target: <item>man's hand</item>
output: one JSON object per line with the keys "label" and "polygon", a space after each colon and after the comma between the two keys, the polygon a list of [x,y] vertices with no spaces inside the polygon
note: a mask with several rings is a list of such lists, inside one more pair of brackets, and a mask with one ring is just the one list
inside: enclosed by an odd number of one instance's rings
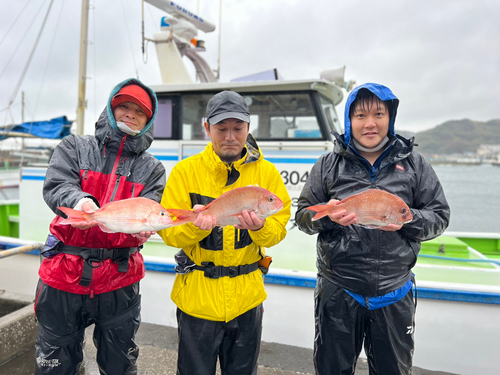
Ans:
{"label": "man's hand", "polygon": [[147,240],[148,239],[153,235],[157,234],[156,233],[155,231],[142,231],[138,233],[136,233],[130,234],[134,237],[139,238],[143,238]]}
{"label": "man's hand", "polygon": [[193,221],[193,225],[194,225],[202,230],[212,230],[216,225],[216,217],[211,215],[202,215],[201,212],[204,207],[203,205],[195,205],[193,208],[193,212],[198,214],[197,218]]}
{"label": "man's hand", "polygon": [[[95,213],[99,208],[91,198],[82,198],[73,209],[76,210],[83,211],[89,214]],[[88,229],[99,224],[98,223],[97,221],[91,221],[91,222],[83,224],[72,224],[72,227],[83,230]]]}
{"label": "man's hand", "polygon": [[255,231],[260,230],[264,225],[266,221],[266,219],[265,218],[261,220],[257,216],[255,212],[249,212],[245,210],[243,210],[241,215],[237,216],[241,224],[235,224],[234,226],[239,229],[245,229]]}
{"label": "man's hand", "polygon": [[87,197],[79,200],[75,207],[73,208],[74,210],[83,211],[87,213],[92,213],[96,212],[99,208],[95,203],[93,199]]}
{"label": "man's hand", "polygon": [[130,234],[134,237],[139,239],[141,245],[145,243],[152,235],[156,234],[156,232],[154,231],[140,231],[142,232]]}
{"label": "man's hand", "polygon": [[[357,221],[356,214],[352,213],[348,215],[346,210],[342,210],[342,211],[335,212],[328,215],[330,219],[340,225],[344,226],[348,226],[356,223]],[[334,206],[338,204],[339,200],[331,199],[327,204],[331,206]]]}

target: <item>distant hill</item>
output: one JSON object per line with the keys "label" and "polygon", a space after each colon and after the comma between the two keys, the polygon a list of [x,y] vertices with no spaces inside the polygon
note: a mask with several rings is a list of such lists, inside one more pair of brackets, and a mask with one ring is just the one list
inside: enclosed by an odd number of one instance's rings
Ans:
{"label": "distant hill", "polygon": [[[415,133],[415,142],[419,146],[415,149],[424,154],[447,154],[471,152],[476,152],[477,148],[482,144],[500,144],[500,119],[492,120],[485,122],[474,121],[467,119],[455,120],[448,121],[434,128],[421,132]],[[412,133],[407,132],[398,132],[402,135],[406,137]]]}

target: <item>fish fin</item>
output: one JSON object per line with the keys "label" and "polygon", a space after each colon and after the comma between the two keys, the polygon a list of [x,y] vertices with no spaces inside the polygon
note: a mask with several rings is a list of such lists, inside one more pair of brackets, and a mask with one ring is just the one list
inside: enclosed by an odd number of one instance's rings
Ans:
{"label": "fish fin", "polygon": [[377,229],[381,227],[382,226],[372,225],[359,225],[366,228],[367,229]]}
{"label": "fish fin", "polygon": [[178,219],[176,220],[180,220],[185,219],[191,217],[194,213],[194,212],[190,210],[180,209],[167,209],[165,210]]}
{"label": "fish fin", "polygon": [[75,210],[70,208],[64,207],[59,207],[57,208],[69,217],[60,222],[60,224],[64,225],[79,224],[88,224],[89,222],[89,214],[83,211]]}
{"label": "fish fin", "polygon": [[317,205],[315,206],[305,207],[309,210],[313,211],[317,213],[312,219],[312,221],[315,221],[320,219],[328,215],[329,213],[329,209],[332,207],[328,205]]}
{"label": "fish fin", "polygon": [[101,230],[102,231],[106,233],[116,233],[116,232],[111,230],[104,225],[104,224],[99,222],[98,225]]}
{"label": "fish fin", "polygon": [[[176,220],[174,220],[172,226],[176,226],[188,223],[194,221],[198,215],[198,214],[194,213],[194,211],[182,209],[166,209],[167,212],[176,217]],[[203,208],[202,211],[204,210]]]}

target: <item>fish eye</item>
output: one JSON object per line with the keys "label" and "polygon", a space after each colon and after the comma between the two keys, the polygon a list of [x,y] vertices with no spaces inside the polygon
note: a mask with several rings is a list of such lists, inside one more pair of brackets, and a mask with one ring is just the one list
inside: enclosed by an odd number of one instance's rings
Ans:
{"label": "fish eye", "polygon": [[166,215],[165,214],[165,212],[161,211],[160,214],[162,216]]}
{"label": "fish eye", "polygon": [[269,202],[273,202],[274,201],[274,197],[269,197]]}
{"label": "fish eye", "polygon": [[402,208],[401,209],[401,214],[406,214],[407,213],[407,209],[404,207]]}

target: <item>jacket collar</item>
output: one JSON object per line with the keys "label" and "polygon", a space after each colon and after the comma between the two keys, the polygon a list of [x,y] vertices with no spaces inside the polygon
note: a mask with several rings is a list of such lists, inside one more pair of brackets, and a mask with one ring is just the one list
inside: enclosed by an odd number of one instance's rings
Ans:
{"label": "jacket collar", "polygon": [[[395,136],[391,136],[387,147],[392,147],[389,155],[394,158],[394,161],[400,160],[406,157],[413,151],[414,143],[414,137],[407,139],[398,134]],[[334,152],[345,157],[354,158],[361,158],[351,147],[346,144],[344,134],[340,135],[336,132],[332,132],[335,138]]]}
{"label": "jacket collar", "polygon": [[215,152],[213,148],[212,142],[209,142],[202,154],[203,159],[212,172],[218,177],[215,178],[226,178],[226,186],[231,185],[236,182],[239,177],[240,173],[239,171],[243,165],[257,162],[263,158],[263,154],[254,137],[249,133],[243,152],[244,155],[238,160],[232,163],[223,162]]}

